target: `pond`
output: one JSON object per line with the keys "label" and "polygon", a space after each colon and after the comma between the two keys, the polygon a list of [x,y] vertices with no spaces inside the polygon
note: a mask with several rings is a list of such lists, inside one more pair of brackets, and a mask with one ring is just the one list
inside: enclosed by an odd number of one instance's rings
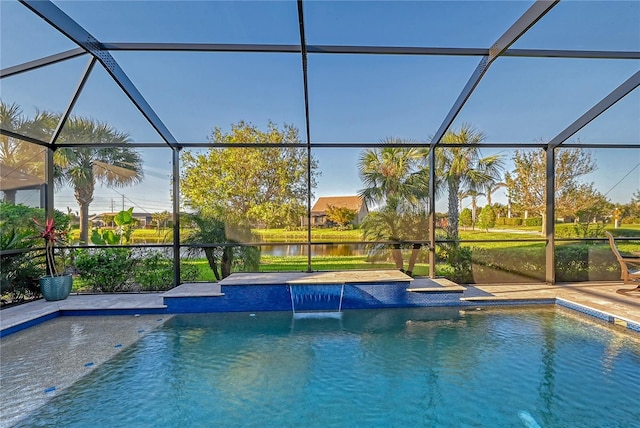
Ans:
{"label": "pond", "polygon": [[[312,256],[365,256],[369,253],[365,244],[322,244],[320,245],[312,245]],[[286,245],[265,245],[261,247],[261,254],[273,256],[303,256],[308,255],[308,248],[307,244],[288,244]]]}

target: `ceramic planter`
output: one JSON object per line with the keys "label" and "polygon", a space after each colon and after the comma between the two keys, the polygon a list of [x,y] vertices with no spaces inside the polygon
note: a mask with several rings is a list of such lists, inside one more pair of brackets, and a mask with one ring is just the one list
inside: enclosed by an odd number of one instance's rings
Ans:
{"label": "ceramic planter", "polygon": [[70,275],[51,276],[47,276],[39,278],[40,290],[46,301],[54,301],[63,300],[67,298],[71,292],[73,280],[73,276],[69,274]]}

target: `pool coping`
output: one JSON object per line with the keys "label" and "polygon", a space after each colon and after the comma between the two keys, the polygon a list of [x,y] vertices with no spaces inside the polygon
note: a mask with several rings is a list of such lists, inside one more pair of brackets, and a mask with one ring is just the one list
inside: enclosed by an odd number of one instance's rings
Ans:
{"label": "pool coping", "polygon": [[640,323],[638,323],[625,317],[620,316],[608,313],[604,311],[588,307],[588,306],[573,302],[563,298],[558,297],[556,300],[556,305],[576,311],[594,318],[596,318],[621,327],[640,333]]}

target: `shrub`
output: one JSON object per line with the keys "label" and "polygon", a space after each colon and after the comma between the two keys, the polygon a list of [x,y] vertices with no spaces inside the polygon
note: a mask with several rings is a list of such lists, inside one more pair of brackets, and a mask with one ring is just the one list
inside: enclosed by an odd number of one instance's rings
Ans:
{"label": "shrub", "polygon": [[473,217],[471,209],[467,208],[464,208],[460,214],[459,217],[459,224],[464,227],[468,227],[472,226],[473,222]]}
{"label": "shrub", "polygon": [[172,260],[157,252],[145,255],[138,260],[135,270],[135,282],[141,286],[143,290],[165,290],[171,288],[173,284],[173,264]]}
{"label": "shrub", "polygon": [[122,248],[105,247],[107,248],[85,249],[78,250],[75,260],[77,271],[81,278],[89,288],[95,291],[110,292],[123,291],[127,291],[131,285],[136,261],[132,256],[132,249]]}
{"label": "shrub", "polygon": [[42,266],[42,263],[38,263],[37,258],[33,256],[33,253],[21,253],[10,255],[3,255],[0,259],[0,291],[2,295],[2,303],[15,303],[40,297],[40,292],[38,278],[44,275],[45,271]]}
{"label": "shrub", "polygon": [[544,281],[545,277],[545,259],[544,250],[540,247],[530,247],[516,248],[512,247],[498,248],[483,248],[473,247],[472,259],[473,273],[473,281],[476,283],[503,283],[526,282],[535,282]]}
{"label": "shrub", "polygon": [[457,242],[451,243],[443,244],[440,256],[444,258],[451,267],[451,274],[446,276],[448,279],[459,284],[464,284],[473,283],[473,277],[471,267],[471,249],[466,247],[462,247]]}
{"label": "shrub", "polygon": [[488,231],[488,229],[494,227],[496,223],[496,215],[494,210],[491,206],[487,205],[481,211],[479,215],[478,222],[478,227],[479,227]]}
{"label": "shrub", "polygon": [[200,275],[200,271],[197,265],[191,263],[187,263],[181,260],[180,264],[181,280],[183,282],[192,282],[197,281]]}
{"label": "shrub", "polygon": [[[158,252],[144,254],[138,261],[135,270],[135,282],[144,290],[167,290],[173,287],[174,279],[174,265],[173,259]],[[181,261],[180,268],[181,281],[186,282],[192,282],[198,279],[199,273],[197,266],[187,263]]]}
{"label": "shrub", "polygon": [[[488,283],[539,282],[545,280],[545,253],[543,247],[501,248],[474,248],[472,253],[473,261],[473,282],[478,283]],[[593,245],[589,243],[583,244],[557,245],[555,256],[556,282],[600,281],[615,280],[620,278],[619,266],[610,250],[608,245]]]}
{"label": "shrub", "polygon": [[0,250],[8,252],[15,251],[15,253],[3,254],[0,258],[0,292],[2,296],[2,303],[14,303],[23,301],[32,298],[37,298],[40,293],[39,289],[38,278],[45,273],[42,262],[42,252],[17,252],[29,247],[31,243],[31,233],[26,231],[21,232],[17,232],[15,228],[6,228],[0,222]]}
{"label": "shrub", "polygon": [[496,225],[507,226],[542,226],[542,217],[533,217],[525,219],[520,217],[515,217],[509,218],[505,217],[501,217],[496,219]]}
{"label": "shrub", "polygon": [[504,221],[504,225],[509,226],[522,226],[523,222],[523,218],[519,218],[513,217],[511,218],[505,218]]}
{"label": "shrub", "polygon": [[596,246],[588,244],[559,245],[556,249],[555,256],[556,278],[557,282],[591,281],[620,280],[620,268],[608,245],[602,245]]}
{"label": "shrub", "polygon": [[604,236],[604,225],[601,223],[574,223],[570,225],[563,225],[563,227],[556,226],[555,234],[556,238],[595,238]]}
{"label": "shrub", "polygon": [[[35,219],[41,223],[45,223],[45,210],[41,208],[28,207],[22,204],[16,204],[0,201],[0,221],[3,230],[15,230],[17,234],[26,232],[32,236],[38,234],[38,229],[33,220]],[[54,222],[59,230],[67,230],[70,222],[69,216],[55,209],[54,214]]]}
{"label": "shrub", "polygon": [[524,220],[524,225],[527,226],[542,226],[542,217],[531,217],[533,218],[528,218]]}

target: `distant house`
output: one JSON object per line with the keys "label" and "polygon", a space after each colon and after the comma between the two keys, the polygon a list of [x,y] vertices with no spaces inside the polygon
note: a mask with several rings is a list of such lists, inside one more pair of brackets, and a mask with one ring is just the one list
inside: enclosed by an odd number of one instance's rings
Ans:
{"label": "distant house", "polygon": [[360,196],[333,196],[329,197],[320,197],[311,209],[311,226],[327,226],[331,223],[328,219],[327,214],[329,207],[342,207],[351,209],[356,211],[357,215],[353,222],[354,226],[360,224],[369,211],[367,205]]}
{"label": "distant house", "polygon": [[[91,216],[89,219],[93,227],[110,227],[110,224],[105,224],[104,219],[107,215],[112,217],[118,214],[117,212],[105,212],[107,213],[102,213]],[[132,212],[134,219],[138,221],[138,227],[142,228],[146,227],[152,223],[152,218],[151,214],[145,213],[140,213]]]}

